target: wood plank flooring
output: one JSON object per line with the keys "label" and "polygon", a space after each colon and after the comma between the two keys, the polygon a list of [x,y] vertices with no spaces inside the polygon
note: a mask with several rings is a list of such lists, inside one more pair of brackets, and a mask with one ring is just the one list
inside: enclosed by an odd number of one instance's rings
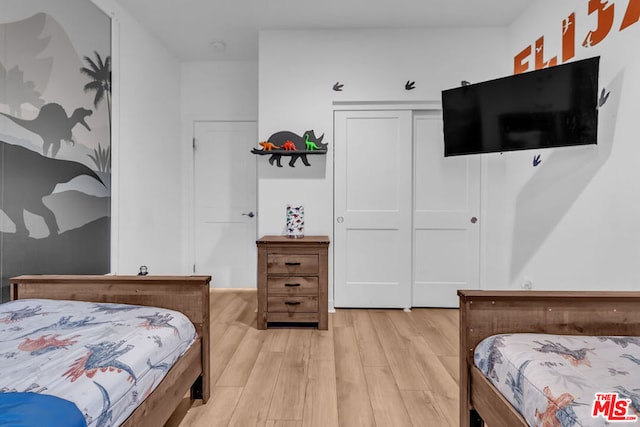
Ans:
{"label": "wood plank flooring", "polygon": [[211,289],[211,358],[212,396],[207,405],[185,399],[164,427],[257,426],[273,427],[340,426],[418,426],[423,427],[458,426],[458,309],[414,309],[409,313],[399,310],[338,309],[329,316],[329,331],[319,331],[313,328],[271,329],[260,331],[256,329],[256,290]]}

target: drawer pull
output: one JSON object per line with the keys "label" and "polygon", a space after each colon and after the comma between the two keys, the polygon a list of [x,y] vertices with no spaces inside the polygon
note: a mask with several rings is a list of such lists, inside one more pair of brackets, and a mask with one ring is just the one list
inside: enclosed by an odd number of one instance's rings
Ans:
{"label": "drawer pull", "polygon": [[285,301],[284,303],[287,305],[298,305],[302,303],[299,301]]}
{"label": "drawer pull", "polygon": [[299,283],[285,283],[284,286],[287,287],[299,287],[302,285]]}
{"label": "drawer pull", "polygon": [[302,264],[299,262],[285,262],[285,265],[290,266],[298,266]]}

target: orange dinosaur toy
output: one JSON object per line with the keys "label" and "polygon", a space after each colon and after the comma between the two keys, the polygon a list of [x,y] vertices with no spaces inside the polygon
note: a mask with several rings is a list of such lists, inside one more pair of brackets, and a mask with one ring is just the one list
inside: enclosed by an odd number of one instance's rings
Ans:
{"label": "orange dinosaur toy", "polygon": [[259,142],[259,145],[262,146],[264,151],[270,151],[273,149],[277,149],[281,148],[277,146],[268,141],[262,141],[264,142]]}

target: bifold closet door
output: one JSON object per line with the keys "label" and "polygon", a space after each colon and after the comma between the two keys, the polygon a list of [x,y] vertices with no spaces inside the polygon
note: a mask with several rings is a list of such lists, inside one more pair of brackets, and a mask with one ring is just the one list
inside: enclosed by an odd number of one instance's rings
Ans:
{"label": "bifold closet door", "polygon": [[334,282],[334,303],[336,307],[410,307],[411,302],[412,236],[412,111],[336,111],[334,117],[335,146],[334,181]]}

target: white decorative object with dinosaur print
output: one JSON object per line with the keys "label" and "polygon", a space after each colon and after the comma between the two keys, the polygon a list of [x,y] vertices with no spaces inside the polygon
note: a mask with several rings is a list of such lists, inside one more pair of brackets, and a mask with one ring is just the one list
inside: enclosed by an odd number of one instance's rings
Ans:
{"label": "white decorative object with dinosaur print", "polygon": [[286,228],[287,236],[294,238],[299,238],[304,237],[304,207],[301,205],[296,205],[290,204],[286,206]]}

